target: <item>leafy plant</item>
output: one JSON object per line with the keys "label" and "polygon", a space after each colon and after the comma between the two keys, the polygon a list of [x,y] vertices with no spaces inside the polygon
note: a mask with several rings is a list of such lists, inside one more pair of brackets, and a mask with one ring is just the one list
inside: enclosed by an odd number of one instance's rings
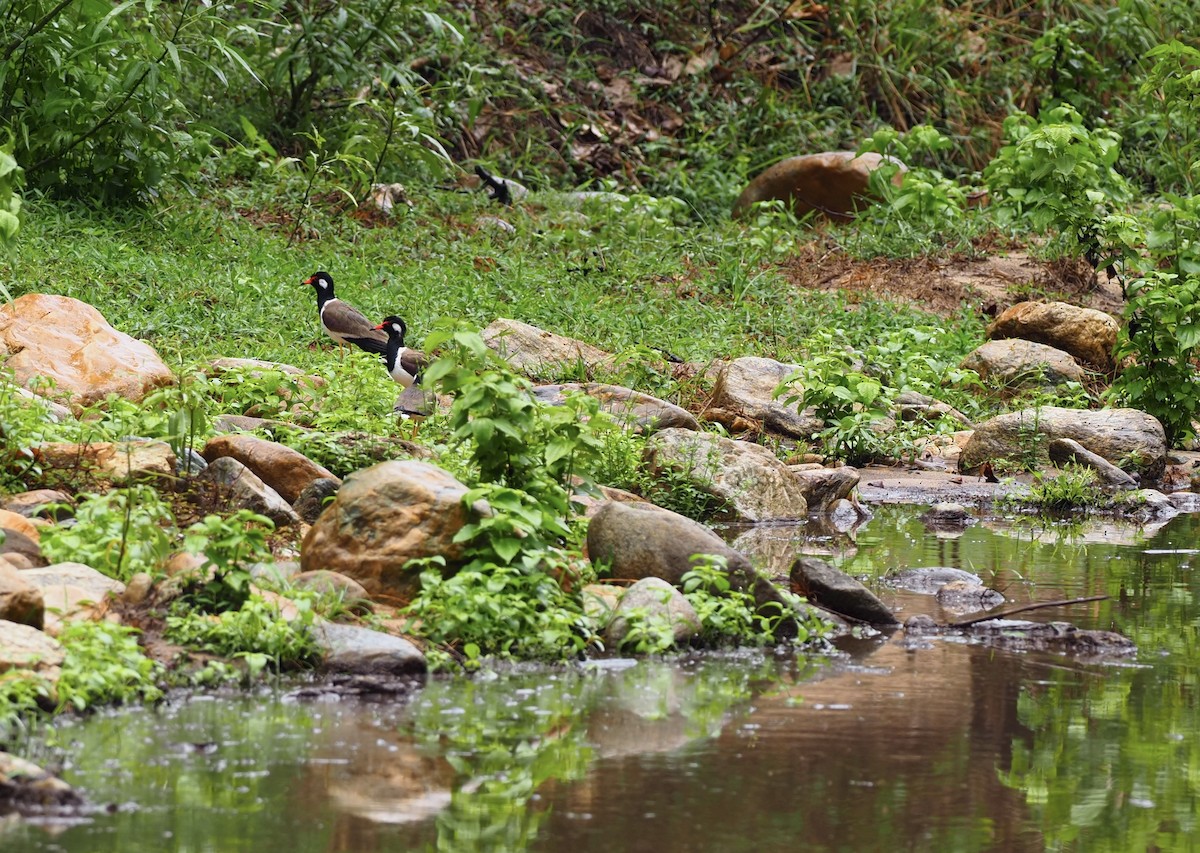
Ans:
{"label": "leafy plant", "polygon": [[1016,496],[1014,500],[1048,512],[1063,512],[1103,505],[1109,503],[1109,496],[1099,484],[1097,476],[1092,469],[1069,463],[1054,476],[1045,476],[1040,472],[1034,474],[1034,482],[1026,496]]}
{"label": "leafy plant", "polygon": [[311,632],[313,617],[306,600],[293,601],[299,615],[291,621],[283,617],[277,605],[251,595],[238,607],[213,615],[190,611],[176,605],[174,612],[166,618],[166,636],[173,642],[226,657],[245,659],[253,674],[268,664],[277,670],[296,667],[313,662],[320,654]]}
{"label": "leafy plant", "polygon": [[[758,606],[752,592],[735,588],[728,573],[726,559],[718,555],[698,555],[692,558],[693,568],[682,576],[681,585],[684,594],[695,610],[701,624],[701,639],[712,646],[726,643],[763,645],[777,642],[777,632],[784,619],[797,618],[796,611],[786,612],[776,604],[772,613]],[[806,621],[796,641],[801,643],[813,641],[827,634],[829,628],[815,619]]]}
{"label": "leafy plant", "polygon": [[19,230],[22,199],[18,192],[23,171],[12,155],[14,144],[11,138],[4,145],[0,145],[0,246],[10,245]]}
{"label": "leafy plant", "polygon": [[204,555],[205,560],[200,569],[201,576],[189,582],[184,599],[207,613],[221,613],[242,607],[250,596],[248,564],[270,558],[265,536],[275,528],[270,519],[242,508],[226,518],[212,513],[185,530],[184,547],[188,553]]}
{"label": "leafy plant", "polygon": [[459,648],[469,664],[476,665],[482,655],[536,659],[564,660],[581,654],[591,642],[589,623],[578,600],[565,592],[554,579],[543,571],[525,572],[519,566],[490,564],[480,561],[464,567],[447,579],[438,568],[427,568],[421,575],[422,591],[407,610],[408,615],[419,621],[421,635],[436,643],[451,644]]}
{"label": "leafy plant", "polygon": [[786,379],[775,391],[775,397],[782,397],[785,404],[814,408],[817,416],[828,425],[814,436],[819,439],[825,452],[854,464],[868,461],[884,453],[883,438],[875,429],[876,424],[890,415],[893,390],[885,386],[881,381],[854,368],[846,355],[835,353],[811,357],[793,376]]}
{"label": "leafy plant", "polygon": [[1086,257],[1095,267],[1106,260],[1106,247],[1101,245],[1103,219],[1131,197],[1128,185],[1114,167],[1120,152],[1120,136],[1107,128],[1088,129],[1076,109],[1064,104],[1045,110],[1036,122],[1026,115],[1017,113],[1005,119],[1006,144],[983,172],[994,199],[993,213],[1002,224],[1027,223],[1040,232],[1054,230],[1064,238],[1068,252]]}
{"label": "leafy plant", "polygon": [[1145,56],[1155,61],[1141,86],[1143,95],[1161,95],[1165,124],[1171,132],[1161,148],[1169,153],[1178,174],[1189,191],[1195,190],[1197,166],[1200,161],[1200,136],[1197,132],[1197,124],[1200,120],[1200,49],[1176,39],[1152,48]]}
{"label": "leafy plant", "polygon": [[137,700],[154,702],[164,695],[158,683],[163,675],[162,667],[146,655],[137,640],[139,632],[133,628],[104,621],[73,620],[66,622],[59,638],[66,651],[62,672],[57,687],[60,706],[82,710],[104,704]]}
{"label": "leafy plant", "polygon": [[587,476],[599,459],[603,443],[597,434],[607,419],[594,398],[580,394],[569,395],[561,406],[541,405],[533,398],[529,381],[517,376],[505,362],[487,347],[479,333],[459,324],[443,324],[426,340],[426,349],[442,349],[442,354],[425,372],[426,382],[455,397],[449,412],[450,439],[467,453],[481,483],[495,483],[528,492],[537,501],[557,511],[565,519],[569,514],[569,488],[574,475]]}
{"label": "leafy plant", "polygon": [[1163,425],[1169,445],[1174,446],[1196,435],[1193,422],[1200,414],[1200,382],[1192,362],[1200,345],[1200,275],[1181,277],[1174,273],[1152,272],[1128,285],[1129,300],[1125,312],[1126,323],[1120,334],[1115,355],[1118,361],[1128,361],[1109,388],[1108,396],[1110,400],[1142,410],[1156,417]]}
{"label": "leafy plant", "polygon": [[68,195],[122,201],[151,198],[167,175],[181,177],[193,170],[207,151],[206,133],[186,124],[188,115],[179,97],[185,75],[210,72],[221,80],[224,68],[241,67],[241,59],[231,47],[222,11],[233,3],[187,1],[173,5],[93,2],[58,2],[52,6],[42,0],[16,0],[0,19],[0,124],[11,133],[30,185]]}
{"label": "leafy plant", "polygon": [[[620,617],[625,623],[625,633],[621,639],[619,647],[621,651],[641,655],[661,654],[675,647],[674,627],[669,615],[661,609],[652,610],[648,608],[628,608],[621,611]],[[670,594],[670,590],[663,590],[664,603]]]}
{"label": "leafy plant", "polygon": [[114,490],[106,494],[85,496],[75,510],[75,522],[72,526],[57,525],[45,528],[41,537],[42,551],[51,562],[72,561],[81,562],[113,578],[125,581],[136,572],[155,572],[170,554],[171,546],[170,530],[175,522],[171,511],[153,488],[144,484]]}

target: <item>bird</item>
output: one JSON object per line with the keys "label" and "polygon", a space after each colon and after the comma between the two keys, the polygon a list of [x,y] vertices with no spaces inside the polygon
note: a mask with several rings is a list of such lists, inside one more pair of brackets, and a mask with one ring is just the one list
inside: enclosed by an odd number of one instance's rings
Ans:
{"label": "bird", "polygon": [[406,389],[420,382],[420,373],[428,364],[428,357],[422,352],[406,347],[404,341],[408,327],[403,319],[395,315],[390,315],[373,329],[386,333],[386,346],[382,355],[388,372],[392,379]]}
{"label": "bird", "polygon": [[318,271],[305,280],[305,284],[313,287],[316,292],[318,312],[323,330],[339,345],[354,345],[366,351],[386,357],[389,336],[354,307],[335,296],[333,278],[326,271]]}

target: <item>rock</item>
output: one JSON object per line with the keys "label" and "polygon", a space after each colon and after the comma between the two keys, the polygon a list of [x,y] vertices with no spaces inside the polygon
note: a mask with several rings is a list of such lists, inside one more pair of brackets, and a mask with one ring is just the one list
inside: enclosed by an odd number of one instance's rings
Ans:
{"label": "rock", "polygon": [[[0,378],[0,394],[8,395],[13,394],[23,403],[30,407],[34,407],[40,417],[53,423],[66,423],[74,418],[74,413],[66,406],[40,396],[25,388]],[[0,343],[0,352],[2,352],[2,343]]]}
{"label": "rock", "polygon": [[581,341],[551,333],[515,320],[499,318],[487,326],[481,333],[486,344],[505,358],[514,369],[531,376],[561,375],[565,373],[577,373],[581,368],[592,369],[611,365],[613,357],[608,353]]}
{"label": "rock", "polygon": [[1167,496],[1170,501],[1181,513],[1196,513],[1200,512],[1200,494],[1193,492],[1188,492],[1176,492]]}
{"label": "rock", "polygon": [[[782,200],[799,216],[815,211],[837,220],[850,220],[856,212],[869,204],[869,176],[884,162],[884,157],[874,151],[858,155],[851,151],[837,151],[791,157],[775,164],[754,178],[739,196],[734,205],[732,214],[735,219],[746,215],[755,203],[770,200]],[[897,159],[887,158],[901,169],[891,180],[896,187],[902,184],[905,168]]]}
{"label": "rock", "polygon": [[275,585],[290,584],[294,578],[302,573],[300,563],[295,560],[277,560],[252,564],[248,569],[252,579]]}
{"label": "rock", "polygon": [[962,448],[970,439],[973,434],[973,428],[946,434],[936,434],[915,440],[913,444],[916,453],[921,462],[932,463],[936,466],[945,465],[947,470],[957,466],[957,461],[960,457]]}
{"label": "rock", "polygon": [[730,565],[745,562],[744,556],[727,545],[723,539],[703,525],[676,513],[648,504],[609,502],[600,507],[589,523],[587,538],[587,551],[593,563],[600,566],[609,565],[612,576],[628,580],[657,577],[677,586],[684,575],[693,568],[692,556],[697,555],[711,555],[725,558]]}
{"label": "rock", "polygon": [[542,402],[557,405],[562,404],[567,393],[576,392],[587,394],[599,399],[601,408],[627,427],[639,433],[671,428],[698,430],[700,426],[694,415],[678,406],[624,387],[599,383],[568,383],[534,387],[534,397]]}
{"label": "rock", "polygon": [[322,621],[313,626],[312,632],[323,655],[322,669],[330,672],[372,675],[402,676],[423,673],[427,669],[424,654],[408,640],[358,626]]}
{"label": "rock", "polygon": [[261,429],[268,429],[273,425],[277,425],[280,421],[273,421],[269,419],[232,414],[223,414],[216,417],[213,421],[213,430],[217,433],[228,433],[251,432]]}
{"label": "rock", "polygon": [[893,401],[893,406],[900,420],[908,422],[921,420],[935,422],[947,416],[967,428],[973,428],[973,424],[967,416],[945,403],[915,391],[906,391],[897,395]]}
{"label": "rock", "polygon": [[1014,305],[1003,312],[987,329],[987,338],[992,339],[1018,338],[1057,348],[1106,373],[1114,369],[1113,356],[1119,325],[1113,317],[1101,311],[1076,306],[1061,302],[1045,303],[1028,301]]}
{"label": "rock", "polygon": [[476,220],[476,226],[483,229],[488,229],[506,234],[516,234],[516,228],[509,222],[499,217],[492,215],[481,215]]}
{"label": "rock", "polygon": [[950,502],[939,502],[932,505],[920,518],[927,526],[936,528],[957,527],[964,527],[977,521],[962,504]]}
{"label": "rock", "polygon": [[751,522],[804,518],[808,511],[803,481],[769,450],[756,444],[729,439],[709,433],[680,429],[669,429],[658,432],[648,440],[644,450],[646,464],[656,476],[662,476],[665,469],[671,469],[687,480],[692,487],[723,502],[722,518]]}
{"label": "rock", "polygon": [[302,521],[309,524],[313,524],[328,505],[327,501],[336,495],[341,486],[341,480],[337,478],[326,478],[322,477],[314,480],[309,483],[293,503],[293,509]]}
{"label": "rock", "polygon": [[197,483],[210,483],[217,493],[213,498],[219,503],[225,503],[235,508],[248,510],[266,516],[279,527],[299,523],[299,518],[288,503],[272,488],[266,484],[244,464],[231,457],[225,456],[214,459],[205,470],[195,478]]}
{"label": "rock", "polygon": [[15,557],[19,560],[13,560],[14,564],[23,566],[22,560],[35,567],[48,565],[48,561],[42,556],[39,543],[18,531],[0,527],[0,555],[10,558]]}
{"label": "rock", "polygon": [[585,615],[590,621],[595,631],[600,632],[608,625],[626,589],[610,584],[590,584],[583,587],[581,591],[581,600]]}
{"label": "rock", "polygon": [[8,355],[5,364],[17,382],[27,386],[38,376],[55,380],[51,395],[63,398],[77,412],[114,394],[138,403],[152,390],[175,383],[174,374],[150,346],[114,329],[94,307],[69,297],[35,293],[28,293],[0,307],[0,355]]}
{"label": "rock", "polygon": [[1167,449],[1164,432],[1160,423],[1152,416],[1134,409],[1107,409],[1088,411],[1045,406],[1000,415],[978,426],[964,447],[959,458],[959,471],[972,472],[986,462],[1003,458],[1044,464],[1048,459],[1046,446],[1056,438],[1070,438],[1119,467],[1136,470],[1144,481],[1154,481],[1164,471]]}
{"label": "rock", "polygon": [[292,376],[303,376],[304,372],[299,368],[289,364],[249,358],[242,358],[230,357],[214,359],[209,364],[211,374],[216,375],[231,371],[244,373],[253,378],[259,378],[268,373],[280,373]]}
{"label": "rock", "polygon": [[[834,529],[840,533],[846,533],[865,520],[858,507],[848,499],[842,498],[831,503],[827,512],[827,518]],[[868,510],[865,517],[869,519],[871,515]]]}
{"label": "rock", "polygon": [[384,213],[390,213],[396,205],[401,204],[411,208],[414,204],[408,197],[406,189],[399,183],[373,183],[370,189],[369,199],[376,209]]}
{"label": "rock", "polygon": [[464,546],[452,540],[468,519],[468,509],[461,503],[468,489],[447,472],[428,463],[406,460],[385,462],[353,473],[343,484],[334,501],[316,521],[303,540],[300,563],[304,571],[326,569],[344,574],[359,582],[373,598],[388,597],[388,603],[408,603],[419,590],[419,571],[404,569],[409,560],[441,555],[452,569],[461,561]]}
{"label": "rock", "polygon": [[109,577],[89,566],[73,562],[63,562],[40,568],[26,570],[21,573],[22,578],[39,589],[48,612],[45,626],[48,633],[56,634],[63,621],[92,618],[96,612],[95,606],[103,603],[110,594],[120,598],[126,591],[126,584]]}
{"label": "rock", "polygon": [[826,513],[832,505],[847,498],[859,482],[859,474],[856,468],[849,466],[830,468],[819,467],[813,469],[797,470],[795,466],[790,466],[794,476],[798,478],[810,513]]}
{"label": "rock", "polygon": [[0,674],[13,670],[24,670],[45,678],[51,686],[56,684],[61,673],[61,667],[64,660],[64,650],[58,641],[34,627],[9,621],[0,620]]}
{"label": "rock", "polygon": [[1068,438],[1059,438],[1051,441],[1048,446],[1048,456],[1051,462],[1061,467],[1071,463],[1083,466],[1096,472],[1101,482],[1106,485],[1124,488],[1137,488],[1139,482],[1130,475],[1099,455],[1091,452],[1076,441]]}
{"label": "rock", "polygon": [[0,564],[0,619],[30,626],[39,630],[43,627],[45,606],[41,590],[23,578],[23,572],[17,570],[8,565]]}
{"label": "rock", "polygon": [[1084,371],[1073,357],[1065,351],[1044,344],[1016,338],[988,341],[967,355],[960,364],[961,368],[975,371],[984,380],[1002,386],[1005,391],[1014,393],[1027,388],[1048,385],[1052,386],[1067,382],[1082,382],[1085,377]]}
{"label": "rock", "polygon": [[966,613],[991,609],[1004,603],[1005,599],[1001,593],[974,582],[958,580],[946,583],[936,591],[937,601],[944,609],[960,613]]}
{"label": "rock", "polygon": [[[611,502],[601,507],[590,521],[587,536],[587,551],[594,565],[608,567],[614,577],[638,580],[649,577],[658,577],[675,586],[680,585],[683,575],[695,568],[694,555],[710,555],[724,559],[732,588],[751,591],[761,612],[776,615],[781,607],[790,608],[791,604],[774,585],[757,573],[744,556],[730,547],[716,534],[701,524],[678,514],[649,504]],[[795,622],[776,633],[782,639],[795,634]]]}
{"label": "rock", "polygon": [[1115,632],[1099,630],[1084,630],[1065,622],[1042,623],[1023,620],[993,619],[969,626],[968,635],[989,645],[1013,651],[1045,651],[1089,657],[1114,656],[1126,656],[1136,652],[1136,647],[1131,640]]}
{"label": "rock", "polygon": [[152,576],[145,572],[137,572],[130,577],[122,597],[124,603],[131,606],[139,606],[147,600],[153,591],[154,583]]}
{"label": "rock", "polygon": [[1114,506],[1131,515],[1144,521],[1163,522],[1178,515],[1180,511],[1166,495],[1159,491],[1152,489],[1140,489],[1133,491],[1125,492],[1115,501]]}
{"label": "rock", "polygon": [[107,478],[119,485],[145,479],[174,478],[176,470],[176,457],[169,444],[155,440],[133,439],[119,442],[99,442],[79,444],[67,443],[45,443],[31,447],[35,459],[42,468],[74,473],[87,472]]}
{"label": "rock", "polygon": [[199,452],[192,448],[188,447],[183,449],[182,455],[177,459],[175,474],[179,477],[192,477],[200,473],[206,468],[208,463]]}
{"label": "rock", "polygon": [[356,613],[370,612],[373,608],[369,596],[361,584],[351,578],[336,572],[325,570],[315,570],[297,573],[290,580],[294,587],[325,595],[338,596],[348,611]]}
{"label": "rock", "polygon": [[612,619],[607,625],[606,640],[611,648],[620,649],[629,632],[631,613],[638,612],[645,621],[652,623],[661,623],[670,627],[676,645],[683,645],[699,634],[701,624],[693,607],[678,589],[660,578],[650,577],[641,579],[629,588],[621,598]]}
{"label": "rock", "polygon": [[71,515],[70,510],[56,505],[64,505],[68,508],[73,502],[71,496],[64,491],[51,489],[38,489],[8,496],[3,499],[3,508],[29,518],[38,517],[47,517],[60,520]]}
{"label": "rock", "polygon": [[8,815],[11,811],[24,815],[39,815],[81,805],[84,800],[70,785],[30,762],[6,752],[0,752],[0,814]]}
{"label": "rock", "polygon": [[777,387],[797,370],[799,366],[759,357],[743,357],[725,364],[718,369],[712,395],[711,410],[725,413],[723,423],[731,417],[739,417],[759,422],[764,430],[786,436],[808,440],[815,433],[824,428],[824,423],[811,408],[801,411],[794,405],[785,405],[773,396]]}
{"label": "rock", "polygon": [[793,588],[808,599],[810,603],[832,611],[841,616],[875,625],[891,626],[899,624],[887,606],[860,583],[823,560],[809,557],[800,557],[793,563],[790,574]]}
{"label": "rock", "polygon": [[0,509],[0,529],[19,532],[40,546],[40,532],[37,526],[24,516],[12,511]]}
{"label": "rock", "polygon": [[982,585],[982,579],[978,576],[960,569],[948,567],[920,567],[888,573],[882,578],[882,582],[895,588],[923,594],[935,594],[944,586],[951,583],[960,583],[974,585]]}
{"label": "rock", "polygon": [[202,456],[210,463],[219,458],[230,457],[242,463],[290,504],[294,503],[307,486],[319,478],[336,480],[340,485],[340,479],[325,468],[290,447],[250,435],[240,434],[228,434],[212,438],[204,446]]}

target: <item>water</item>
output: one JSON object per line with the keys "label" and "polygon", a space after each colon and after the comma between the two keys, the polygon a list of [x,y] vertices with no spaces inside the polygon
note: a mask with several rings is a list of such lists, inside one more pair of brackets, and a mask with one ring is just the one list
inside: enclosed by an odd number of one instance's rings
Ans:
{"label": "water", "polygon": [[[755,652],[658,661],[608,661],[592,666],[433,681],[408,697],[368,702],[327,696],[298,699],[283,692],[180,698],[159,709],[120,710],[62,725],[39,758],[62,755],[65,776],[99,806],[87,819],[62,824],[0,823],[0,849],[28,851],[406,851],[421,850],[644,851],[1126,851],[1199,849],[1200,717],[1197,713],[1197,565],[1200,517],[1180,517],[1158,530],[1064,523],[978,526],[953,539],[926,533],[911,509],[886,508],[851,541],[810,541],[855,575],[877,577],[892,568],[945,565],[972,570],[1005,594],[1011,604],[1104,594],[1110,599],[1031,615],[1124,632],[1140,645],[1137,657],[1102,663],[1048,654],[1012,653],[942,638],[914,651],[884,637],[847,640],[837,657],[812,659]],[[947,620],[929,596],[880,592],[906,615],[920,611]]]}

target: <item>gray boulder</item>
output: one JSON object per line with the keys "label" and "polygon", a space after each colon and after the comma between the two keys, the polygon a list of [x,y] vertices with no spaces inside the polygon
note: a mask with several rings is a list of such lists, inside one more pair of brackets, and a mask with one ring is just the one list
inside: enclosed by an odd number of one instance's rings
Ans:
{"label": "gray boulder", "polygon": [[249,510],[267,517],[280,527],[298,523],[300,518],[279,493],[265,483],[244,464],[231,456],[213,458],[208,467],[195,477],[197,483],[211,483],[217,494],[217,498],[236,508]]}
{"label": "gray boulder", "polygon": [[403,638],[357,626],[322,621],[313,627],[313,634],[323,654],[322,668],[330,672],[369,675],[403,676],[423,673],[426,669],[425,656],[415,645]]}
{"label": "gray boulder", "polygon": [[811,408],[801,411],[794,404],[787,405],[773,395],[780,384],[797,370],[799,366],[759,357],[742,357],[722,365],[718,368],[709,409],[705,413],[708,418],[732,427],[737,418],[759,422],[766,431],[790,437],[808,440],[813,434],[824,428],[824,423]]}
{"label": "gray boulder", "polygon": [[1015,338],[988,341],[966,356],[960,364],[961,368],[975,371],[982,379],[1003,386],[1007,391],[1015,392],[1025,388],[1048,385],[1052,386],[1067,382],[1083,382],[1086,373],[1071,355],[1059,349],[1043,344]]}
{"label": "gray boulder", "polygon": [[507,360],[514,369],[531,376],[560,375],[564,373],[577,371],[581,366],[585,368],[608,367],[612,362],[612,355],[596,347],[581,341],[555,334],[516,320],[497,318],[480,333],[485,343]]}
{"label": "gray boulder", "polygon": [[668,429],[655,434],[646,444],[645,460],[651,471],[662,477],[668,469],[684,477],[696,490],[720,500],[724,506],[723,517],[733,520],[754,522],[804,518],[808,512],[803,480],[768,449],[755,444],[726,438],[709,433],[678,429]]}
{"label": "gray boulder", "polygon": [[1165,469],[1167,448],[1163,427],[1153,416],[1137,410],[1125,408],[1088,411],[1046,406],[1001,415],[979,424],[959,456],[959,469],[964,472],[972,472],[987,462],[1003,458],[1045,464],[1048,459],[1047,447],[1054,439],[1069,438],[1121,468],[1135,470],[1145,480],[1155,481]]}
{"label": "gray boulder", "polygon": [[648,395],[624,387],[599,383],[568,383],[534,387],[534,397],[542,402],[557,405],[564,401],[566,394],[573,392],[584,393],[599,400],[603,411],[607,412],[620,422],[637,432],[649,432],[669,428],[678,428],[698,430],[700,426],[695,416],[681,407]]}
{"label": "gray boulder", "polygon": [[631,614],[638,613],[640,618],[652,622],[660,622],[665,626],[669,626],[676,645],[684,645],[699,633],[701,627],[699,619],[691,604],[676,587],[661,578],[649,577],[637,581],[622,595],[605,632],[607,642],[611,648],[619,649],[629,633]]}
{"label": "gray boulder", "polygon": [[[658,577],[675,586],[680,585],[683,576],[696,566],[694,556],[711,555],[724,559],[732,588],[750,591],[754,596],[760,611],[773,616],[791,610],[791,601],[783,596],[777,587],[757,572],[743,555],[733,549],[708,528],[688,518],[653,505],[609,502],[599,509],[588,524],[587,549],[591,560],[598,566],[607,567],[613,577],[636,580],[649,577]],[[779,629],[778,636],[784,638],[795,633],[795,621]]]}
{"label": "gray boulder", "polygon": [[841,616],[875,625],[892,626],[900,624],[888,607],[864,586],[853,578],[824,561],[810,557],[801,557],[794,562],[790,573],[793,587],[807,598],[809,602],[830,610]]}

